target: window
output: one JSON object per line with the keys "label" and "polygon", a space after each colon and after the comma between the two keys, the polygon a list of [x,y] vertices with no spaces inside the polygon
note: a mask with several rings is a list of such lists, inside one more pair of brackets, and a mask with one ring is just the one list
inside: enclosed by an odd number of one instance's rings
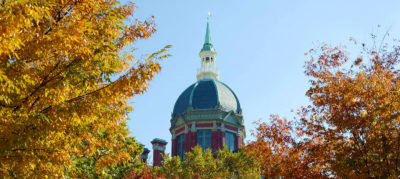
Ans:
{"label": "window", "polygon": [[225,144],[228,149],[228,150],[233,151],[235,150],[235,134],[229,132],[225,132]]}
{"label": "window", "polygon": [[197,133],[197,142],[200,147],[202,147],[203,150],[206,150],[207,148],[211,148],[211,131],[209,130],[199,130]]}
{"label": "window", "polygon": [[185,155],[184,146],[185,141],[185,137],[182,133],[182,135],[177,136],[176,141],[177,139],[177,154],[181,159],[182,160],[183,160]]}

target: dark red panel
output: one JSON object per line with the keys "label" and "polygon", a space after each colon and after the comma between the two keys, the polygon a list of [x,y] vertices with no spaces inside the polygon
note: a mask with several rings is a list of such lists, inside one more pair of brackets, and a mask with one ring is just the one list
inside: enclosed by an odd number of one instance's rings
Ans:
{"label": "dark red panel", "polygon": [[235,126],[225,125],[225,128],[235,131],[239,130],[237,129],[239,128],[233,127]]}
{"label": "dark red panel", "polygon": [[212,147],[212,151],[214,152],[220,149],[222,149],[223,145],[223,139],[224,133],[219,130],[215,131],[212,131],[212,137],[211,135],[212,145],[211,143]]}
{"label": "dark red panel", "polygon": [[164,152],[158,150],[154,150],[153,153],[153,166],[162,166],[162,159],[163,161],[162,155]]}
{"label": "dark red panel", "polygon": [[176,139],[172,139],[172,156],[176,156],[177,154],[177,146]]}
{"label": "dark red panel", "polygon": [[185,127],[183,127],[175,131],[176,135],[177,134],[181,132],[184,131]]}
{"label": "dark red panel", "polygon": [[196,127],[213,127],[213,123],[198,123],[200,124],[196,124]]}

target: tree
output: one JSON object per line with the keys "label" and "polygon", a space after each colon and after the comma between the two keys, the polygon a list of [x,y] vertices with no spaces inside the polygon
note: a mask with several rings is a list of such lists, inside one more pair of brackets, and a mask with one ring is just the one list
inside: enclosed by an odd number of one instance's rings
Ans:
{"label": "tree", "polygon": [[217,162],[217,170],[221,178],[230,178],[233,176],[236,178],[245,178],[243,179],[252,178],[258,178],[260,177],[261,169],[260,163],[258,158],[252,156],[247,154],[244,150],[240,150],[236,153],[230,151],[225,147],[221,150],[217,151],[216,156]]}
{"label": "tree", "polygon": [[[142,22],[131,17],[135,7],[133,3],[121,4],[116,0],[72,0],[68,1],[52,0],[34,0],[30,1],[0,1],[0,143],[0,176],[12,177],[62,177],[71,170],[71,157],[94,156],[101,150],[112,152],[98,157],[96,167],[100,173],[108,166],[126,161],[130,158],[129,150],[124,148],[127,138],[128,131],[125,126],[126,114],[132,110],[127,101],[135,95],[143,93],[148,88],[148,82],[162,69],[158,61],[168,56],[165,52],[169,46],[142,59],[135,60],[131,50],[136,40],[148,38],[156,31],[152,19]],[[131,22],[127,26],[123,22]]]}
{"label": "tree", "polygon": [[185,158],[181,163],[181,159],[178,156],[170,157],[166,154],[165,156],[162,167],[156,167],[155,172],[162,176],[166,178],[232,178],[230,177],[239,178],[259,178],[260,174],[260,167],[257,159],[251,156],[247,155],[244,151],[240,151],[237,153],[233,153],[229,151],[226,147],[223,149],[218,151],[213,155],[210,149],[208,149],[203,152],[202,147],[197,146],[192,149],[192,152],[185,153]]}
{"label": "tree", "polygon": [[102,148],[97,151],[95,155],[87,156],[80,156],[82,157],[74,156],[72,158],[72,162],[73,164],[68,174],[72,178],[123,178],[129,173],[140,173],[146,167],[145,163],[141,162],[139,156],[143,151],[143,147],[136,142],[134,137],[128,137],[123,141],[118,141],[124,143],[123,149],[128,150],[129,156],[128,160],[115,164],[105,166],[102,173],[98,171],[101,170],[97,164],[102,157],[111,153],[115,153],[115,152]]}
{"label": "tree", "polygon": [[311,79],[311,86],[306,95],[310,98],[313,104],[298,111],[301,116],[301,130],[312,140],[321,140],[316,148],[322,152],[333,173],[340,177],[346,176],[387,178],[399,176],[400,142],[400,117],[399,108],[400,90],[399,66],[400,46],[396,42],[392,49],[386,45],[380,48],[369,48],[362,42],[362,52],[358,57],[352,60],[342,47],[332,47],[326,44],[322,44],[308,53],[310,60],[305,63],[306,73]]}
{"label": "tree", "polygon": [[[393,178],[399,176],[400,140],[400,116],[399,108],[400,90],[399,65],[400,47],[397,40],[392,48],[386,45],[379,49],[375,47],[369,48],[362,42],[361,46],[362,50],[359,56],[353,58],[345,51],[345,47],[333,47],[323,43],[305,54],[311,59],[305,62],[305,74],[310,77],[311,88],[306,93],[312,104],[297,111],[299,117],[297,121],[292,122],[283,120],[276,116],[272,116],[270,122],[258,122],[255,133],[256,139],[246,149],[251,155],[260,157],[265,165],[263,169],[265,176],[314,177],[365,178],[369,177],[384,178]],[[357,45],[357,41],[351,40]]]}
{"label": "tree", "polygon": [[271,115],[268,121],[269,122],[255,121],[256,129],[252,134],[256,140],[250,142],[245,148],[245,150],[248,154],[257,158],[262,162],[262,173],[265,178],[287,177],[290,178],[328,178],[329,174],[326,168],[325,163],[321,161],[318,153],[312,152],[317,141],[297,139],[297,137],[302,135],[301,131],[296,130],[296,127],[294,123],[285,119],[281,119],[278,115]]}

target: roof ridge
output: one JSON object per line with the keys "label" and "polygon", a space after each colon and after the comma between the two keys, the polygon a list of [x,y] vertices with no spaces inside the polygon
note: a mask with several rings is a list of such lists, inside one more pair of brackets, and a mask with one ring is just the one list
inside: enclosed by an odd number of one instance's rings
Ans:
{"label": "roof ridge", "polygon": [[215,107],[216,109],[219,105],[220,107],[220,102],[219,95],[220,97],[219,92],[219,90],[217,89],[219,89],[217,85],[216,84],[216,79],[212,79],[211,81],[213,81],[213,84],[216,89],[216,91],[217,103]]}
{"label": "roof ridge", "polygon": [[193,107],[192,106],[192,100],[194,91],[198,85],[199,81],[197,81],[192,85],[194,85],[190,93],[189,102],[189,106]]}

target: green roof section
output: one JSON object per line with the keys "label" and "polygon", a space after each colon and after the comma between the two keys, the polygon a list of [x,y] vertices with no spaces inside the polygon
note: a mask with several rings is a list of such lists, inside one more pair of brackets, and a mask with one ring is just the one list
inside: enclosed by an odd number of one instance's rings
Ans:
{"label": "green roof section", "polygon": [[158,142],[158,143],[167,144],[168,142],[164,140],[159,138],[156,138],[151,141],[152,144]]}
{"label": "green roof section", "polygon": [[215,52],[215,49],[214,49],[212,44],[211,41],[210,31],[209,22],[207,21],[206,33],[205,37],[205,41],[203,45],[203,47],[200,52],[207,51],[211,51]]}

